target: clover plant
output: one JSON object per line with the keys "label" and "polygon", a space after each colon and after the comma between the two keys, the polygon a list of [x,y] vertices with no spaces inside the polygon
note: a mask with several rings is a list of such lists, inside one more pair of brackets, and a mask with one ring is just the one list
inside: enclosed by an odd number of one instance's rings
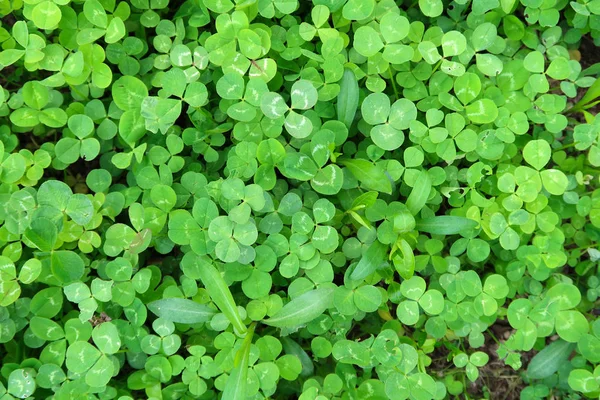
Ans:
{"label": "clover plant", "polygon": [[389,400],[600,398],[600,117],[600,0],[3,0],[0,11],[0,399],[214,399]]}

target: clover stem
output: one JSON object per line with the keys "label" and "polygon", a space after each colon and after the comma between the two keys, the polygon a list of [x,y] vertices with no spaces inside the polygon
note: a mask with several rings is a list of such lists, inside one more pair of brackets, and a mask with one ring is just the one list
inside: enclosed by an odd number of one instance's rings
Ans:
{"label": "clover stem", "polygon": [[26,358],[25,355],[26,355],[24,346],[17,345],[17,360],[19,360],[20,361],[25,359]]}
{"label": "clover stem", "polygon": [[468,0],[466,4],[465,5],[465,6],[461,12],[461,17],[467,9],[471,2],[471,0]]}
{"label": "clover stem", "polygon": [[571,143],[566,144],[562,146],[557,150],[561,150],[572,147],[576,145],[576,142],[571,142],[573,143]]}
{"label": "clover stem", "polygon": [[584,168],[583,172],[585,173],[594,174],[600,174],[600,169],[590,168]]}
{"label": "clover stem", "polygon": [[499,341],[491,330],[488,327],[487,331],[490,335],[491,338],[499,345],[500,345],[500,342]]}
{"label": "clover stem", "polygon": [[443,58],[439,60],[436,64],[432,70],[431,74],[435,73],[440,66],[443,60]]}
{"label": "clover stem", "polygon": [[569,249],[569,251],[586,250],[593,248],[597,248],[598,247],[597,243],[596,245],[584,246],[579,247],[571,249]]}
{"label": "clover stem", "polygon": [[[454,369],[454,370],[446,372],[445,375],[452,375],[461,373],[464,374],[464,371],[460,369]],[[452,366],[445,368],[442,372],[451,367]]]}
{"label": "clover stem", "polygon": [[390,78],[392,86],[395,96],[395,100],[399,99],[399,94],[395,80],[394,74],[391,71],[391,66],[390,69]]}
{"label": "clover stem", "polygon": [[416,1],[413,1],[407,9],[408,10],[412,9],[414,7],[418,4],[418,0],[414,0]]}
{"label": "clover stem", "polygon": [[465,399],[466,400],[470,400],[470,397],[468,395],[468,391],[466,390],[467,386],[465,376],[465,374],[461,374],[463,375],[461,376],[463,385],[465,392],[464,391]]}

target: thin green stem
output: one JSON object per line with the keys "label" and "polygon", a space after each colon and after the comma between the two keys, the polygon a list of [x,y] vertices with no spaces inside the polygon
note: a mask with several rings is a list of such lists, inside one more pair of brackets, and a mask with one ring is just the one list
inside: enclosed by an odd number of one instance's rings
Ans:
{"label": "thin green stem", "polygon": [[398,89],[396,84],[394,75],[391,71],[391,67],[390,70],[390,75],[392,87],[395,95],[395,100],[398,100],[399,98],[399,94]]}
{"label": "thin green stem", "polygon": [[440,66],[443,60],[443,58],[439,60],[436,64],[432,70],[431,74],[435,73]]}
{"label": "thin green stem", "polygon": [[466,400],[470,400],[470,398],[468,394],[467,387],[466,379],[465,378],[465,374],[463,374],[462,377],[462,381],[464,389],[464,395]]}
{"label": "thin green stem", "polygon": [[571,143],[566,144],[562,146],[557,150],[562,150],[572,147],[576,145],[576,142],[571,142],[573,143]]}
{"label": "thin green stem", "polygon": [[500,345],[500,342],[499,341],[491,330],[488,327],[487,331],[492,339],[499,345]]}
{"label": "thin green stem", "polygon": [[594,244],[596,245],[585,246],[577,247],[578,248],[569,249],[569,251],[572,251],[585,250],[598,248],[598,244]]}

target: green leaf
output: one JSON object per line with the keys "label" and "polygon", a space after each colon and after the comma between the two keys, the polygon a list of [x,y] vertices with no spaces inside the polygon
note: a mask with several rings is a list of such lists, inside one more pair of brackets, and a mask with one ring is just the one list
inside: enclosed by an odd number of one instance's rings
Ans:
{"label": "green leaf", "polygon": [[466,39],[463,34],[457,31],[447,31],[442,37],[442,46],[444,57],[448,57],[460,55],[465,51],[467,47],[467,43]]}
{"label": "green leaf", "polygon": [[43,340],[51,341],[55,341],[64,338],[64,330],[59,324],[54,321],[50,319],[37,316],[34,316],[30,321],[30,327],[33,333],[39,338]]}
{"label": "green leaf", "polygon": [[159,97],[149,96],[143,100],[141,108],[141,114],[145,121],[146,129],[152,132],[166,134],[167,130],[174,124],[181,114],[182,108],[182,101],[174,99],[164,99]]}
{"label": "green leaf", "polygon": [[118,17],[113,17],[110,22],[106,30],[105,40],[108,44],[112,44],[117,42],[123,38],[127,33],[125,25],[122,19]]}
{"label": "green leaf", "polygon": [[479,94],[481,90],[481,81],[478,75],[468,72],[461,76],[456,78],[454,85],[454,91],[458,99],[465,105],[469,103],[475,99]]}
{"label": "green leaf", "polygon": [[277,93],[270,92],[263,95],[262,98],[260,107],[265,116],[271,119],[275,119],[283,117],[289,109],[282,96]]}
{"label": "green leaf", "polygon": [[377,165],[369,161],[361,159],[345,159],[338,162],[343,165],[344,165],[361,184],[365,189],[391,194],[392,192],[392,186],[390,180],[384,171]]}
{"label": "green leaf", "polygon": [[184,99],[190,106],[195,107],[199,107],[204,106],[208,98],[208,92],[205,85],[200,82],[193,82],[188,85],[185,92]]}
{"label": "green leaf", "polygon": [[[573,106],[573,110],[577,110],[578,111],[584,109],[588,105],[595,100],[600,97],[600,78],[596,78],[594,82],[586,91],[583,97]],[[0,60],[2,54],[0,52]]]}
{"label": "green leaf", "polygon": [[23,50],[12,49],[8,49],[1,52],[0,53],[0,65],[4,68],[9,66],[13,64],[19,60],[24,54],[25,56],[25,51]]}
{"label": "green leaf", "polygon": [[294,12],[298,7],[298,1],[296,0],[274,0],[274,2],[273,2],[275,6],[281,13],[286,14],[290,14]]}
{"label": "green leaf", "polygon": [[387,43],[394,43],[399,41],[405,38],[409,34],[410,28],[410,23],[408,19],[404,16],[402,16],[393,12],[387,12],[380,20],[380,27],[381,33]]}
{"label": "green leaf", "polygon": [[227,399],[236,400],[242,400],[246,398],[247,394],[248,371],[251,348],[255,325],[253,324],[248,331],[241,346],[235,355],[234,368],[225,385],[223,392],[223,397]]}
{"label": "green leaf", "polygon": [[349,0],[344,6],[342,12],[343,17],[348,20],[362,20],[367,18],[373,13],[375,6],[375,0]]}
{"label": "green leaf", "polygon": [[20,127],[34,127],[40,123],[39,117],[40,113],[36,110],[31,109],[27,108],[20,108],[10,113],[10,119],[12,123]]}
{"label": "green leaf", "polygon": [[467,117],[474,123],[479,124],[486,124],[495,121],[498,115],[498,108],[492,100],[488,99],[482,99],[474,102],[466,106],[465,109]]}
{"label": "green leaf", "polygon": [[575,369],[570,372],[568,379],[569,386],[574,390],[585,393],[596,392],[600,389],[600,385],[597,380],[596,376],[591,372],[587,370],[581,369]]}
{"label": "green leaf", "polygon": [[61,9],[54,3],[50,1],[42,1],[35,6],[31,12],[31,16],[36,26],[40,29],[52,29],[56,28],[62,17]]}
{"label": "green leaf", "polygon": [[239,74],[235,73],[227,73],[220,78],[217,82],[216,89],[218,94],[224,99],[237,100],[242,98],[244,93],[244,86],[245,86],[243,78]]}
{"label": "green leaf", "polygon": [[219,309],[227,318],[239,334],[243,335],[247,331],[247,327],[243,322],[240,315],[230,290],[220,273],[212,264],[205,264],[197,270],[201,280],[210,296],[212,301],[216,304]]}
{"label": "green leaf", "polygon": [[46,205],[57,208],[62,211],[66,209],[73,192],[67,184],[63,182],[55,180],[48,180],[40,185],[37,194],[37,200],[40,205]]}
{"label": "green leaf", "polygon": [[97,348],[102,352],[106,354],[113,354],[118,352],[122,344],[118,329],[112,322],[104,322],[93,329],[92,333],[92,337]]}
{"label": "green leaf", "polygon": [[416,229],[420,231],[438,235],[450,235],[468,231],[474,229],[478,224],[477,222],[469,218],[453,216],[448,216],[442,215],[421,220],[417,220]]}
{"label": "green leaf", "polygon": [[377,310],[381,304],[382,296],[380,290],[373,286],[369,285],[365,285],[360,287],[356,289],[354,296],[354,300],[356,305],[359,310],[363,312],[370,313],[377,311]]}
{"label": "green leaf", "polygon": [[291,107],[297,109],[306,110],[313,107],[316,103],[318,98],[318,94],[315,88],[312,83],[306,80],[297,80],[292,86],[290,95],[291,99]]}
{"label": "green leaf", "polygon": [[83,10],[84,14],[88,21],[97,26],[101,28],[107,28],[108,24],[108,19],[105,11],[101,3],[97,0],[89,0],[84,3]]}
{"label": "green leaf", "polygon": [[92,387],[98,388],[102,388],[106,386],[109,382],[114,371],[114,364],[108,356],[103,354],[87,373],[85,377],[85,383]]}
{"label": "green leaf", "polygon": [[307,117],[292,110],[287,115],[285,119],[284,125],[288,133],[295,138],[300,139],[307,138],[312,133],[313,127],[311,120]]}
{"label": "green leaf", "polygon": [[48,104],[49,100],[49,93],[48,89],[40,83],[34,81],[32,82],[28,82],[24,85],[23,90],[23,98],[26,104],[30,107],[39,110],[43,108]]}
{"label": "green leaf", "polygon": [[87,341],[76,341],[68,347],[66,354],[66,367],[71,371],[75,373],[85,373],[92,367],[101,356],[101,352],[95,347]]}
{"label": "green leaf", "polygon": [[309,291],[295,298],[288,303],[280,310],[271,317],[263,322],[268,325],[280,328],[293,327],[306,324],[316,318],[333,305],[333,288],[329,287],[323,287]]}
{"label": "green leaf", "polygon": [[356,51],[360,54],[365,57],[371,57],[378,53],[384,46],[384,45],[379,34],[376,30],[369,26],[360,26],[356,31],[354,35],[354,47]]}
{"label": "green leaf", "polygon": [[80,256],[72,251],[62,250],[60,251],[53,251],[50,257],[51,270],[53,275],[63,284],[67,284],[76,281],[82,277],[84,272],[84,263]]}
{"label": "green leaf", "polygon": [[512,12],[514,5],[518,3],[517,0],[500,0],[502,10],[507,14],[509,14]]}
{"label": "green leaf", "polygon": [[42,265],[40,261],[36,259],[28,259],[23,265],[20,270],[18,278],[21,283],[25,284],[29,284],[35,281],[41,273]]}
{"label": "green leaf", "polygon": [[92,219],[94,215],[94,207],[91,200],[82,194],[75,194],[70,197],[66,207],[65,212],[73,221],[79,225],[85,225],[89,223]]}
{"label": "green leaf", "polygon": [[349,69],[345,69],[340,85],[340,91],[337,98],[337,111],[338,119],[345,124],[347,128],[350,128],[355,117],[359,101],[359,88],[355,73]]}
{"label": "green leaf", "polygon": [[10,184],[15,183],[21,179],[25,173],[27,167],[25,158],[21,154],[17,153],[12,153],[2,162],[1,166],[0,177],[2,182]]}
{"label": "green leaf", "polygon": [[350,277],[353,280],[362,280],[376,271],[379,266],[386,262],[388,250],[388,246],[385,245],[376,240],[369,246],[369,247],[359,262],[354,269]]}
{"label": "green leaf", "polygon": [[426,171],[420,171],[415,185],[406,201],[406,205],[409,210],[413,216],[417,215],[425,205],[429,197],[431,190],[432,186],[431,179]]}
{"label": "green leaf", "polygon": [[544,379],[553,375],[569,358],[569,357],[575,348],[575,344],[564,341],[560,339],[551,343],[545,347],[531,359],[526,371],[527,375],[530,379]]}
{"label": "green leaf", "polygon": [[504,66],[500,58],[492,54],[476,54],[476,64],[479,71],[485,75],[492,77],[498,76],[503,70]]}
{"label": "green leaf", "polygon": [[419,306],[417,302],[413,300],[405,300],[400,303],[397,308],[396,312],[399,319],[403,324],[411,326],[416,324],[418,322],[420,314],[419,311]]}
{"label": "green leaf", "polygon": [[49,251],[53,250],[58,238],[58,231],[55,224],[49,218],[40,217],[32,221],[30,226],[25,232],[24,236],[36,246],[40,251]]}
{"label": "green leaf", "polygon": [[431,315],[437,315],[441,313],[444,309],[444,297],[440,291],[432,289],[427,291],[419,298],[418,302],[421,307],[426,312]]}
{"label": "green leaf", "polygon": [[14,369],[8,377],[8,384],[7,391],[9,394],[18,398],[27,398],[33,395],[36,389],[36,381],[34,376],[31,372],[24,369]]}
{"label": "green leaf", "polygon": [[576,343],[589,331],[589,324],[586,318],[581,312],[574,310],[564,310],[566,311],[561,311],[556,315],[555,324],[557,334],[564,340],[571,343]]}
{"label": "green leaf", "polygon": [[548,163],[551,157],[551,148],[547,141],[540,139],[536,140],[532,140],[527,143],[523,149],[523,156],[526,162],[532,166],[539,171]]}
{"label": "green leaf", "polygon": [[314,373],[314,365],[312,359],[300,345],[289,337],[284,337],[280,339],[282,344],[286,355],[294,356],[297,357],[300,361],[302,368],[300,375],[306,377],[311,377]]}
{"label": "green leaf", "polygon": [[390,110],[389,122],[392,127],[396,129],[403,130],[408,129],[413,121],[417,118],[417,108],[413,102],[405,98],[401,98],[393,103]]}
{"label": "green leaf", "polygon": [[153,203],[160,209],[165,212],[168,212],[175,206],[177,199],[175,191],[169,186],[165,185],[157,185],[151,188],[150,197]]}
{"label": "green leaf", "polygon": [[287,153],[282,167],[281,164],[279,167],[283,175],[289,178],[303,181],[307,181],[313,178],[318,171],[317,166],[311,158],[303,154],[293,152],[295,153]]}
{"label": "green leaf", "polygon": [[524,60],[524,67],[529,71],[533,73],[543,73],[545,69],[545,62],[544,55],[538,51],[535,51],[528,53]]}
{"label": "green leaf", "polygon": [[442,1],[438,0],[419,0],[418,4],[421,11],[425,16],[433,18],[437,17],[443,12],[444,8]]}
{"label": "green leaf", "polygon": [[237,39],[240,47],[240,52],[245,56],[250,59],[257,59],[261,56],[262,52],[262,48],[261,37],[254,31],[250,29],[241,29],[238,33]]}
{"label": "green leaf", "polygon": [[124,111],[135,110],[140,108],[144,100],[148,95],[148,91],[144,83],[136,77],[128,76],[124,76],[113,82],[112,91],[113,99],[118,108]]}
{"label": "green leaf", "polygon": [[546,169],[540,172],[540,176],[544,187],[550,194],[559,196],[564,194],[568,186],[569,182],[567,177],[562,171],[555,169]]}
{"label": "green leaf", "polygon": [[234,7],[233,3],[229,0],[205,0],[204,3],[205,6],[212,11],[218,13],[226,13],[229,11]]}
{"label": "green leaf", "polygon": [[415,268],[415,258],[413,249],[405,239],[400,239],[397,243],[399,248],[402,255],[402,259],[397,255],[395,255],[393,260],[395,269],[403,279],[409,279],[413,277]]}
{"label": "green leaf", "polygon": [[564,283],[558,283],[550,288],[546,293],[546,298],[552,303],[556,303],[560,310],[565,310],[569,309],[574,308],[580,303],[581,299],[581,294],[579,290],[575,285]]}
{"label": "green leaf", "polygon": [[335,195],[342,189],[343,183],[343,171],[336,165],[330,164],[319,170],[315,176],[311,180],[311,185],[316,192],[326,195]]}
{"label": "green leaf", "polygon": [[485,23],[479,24],[474,30],[471,39],[472,44],[475,51],[479,51],[486,50],[493,45],[495,40],[497,37],[497,29],[495,25],[486,21]]}
{"label": "green leaf", "polygon": [[564,57],[557,57],[551,61],[550,65],[546,71],[546,73],[550,78],[558,80],[566,80],[569,76],[571,74],[571,70],[568,59]]}
{"label": "green leaf", "polygon": [[193,324],[207,322],[213,317],[215,313],[214,310],[207,306],[188,299],[172,298],[167,298],[148,303],[147,308],[159,317],[172,322],[188,324]]}
{"label": "green leaf", "polygon": [[363,119],[370,125],[384,124],[388,119],[391,107],[390,100],[388,96],[382,93],[371,93],[363,101],[361,105],[361,111]]}

